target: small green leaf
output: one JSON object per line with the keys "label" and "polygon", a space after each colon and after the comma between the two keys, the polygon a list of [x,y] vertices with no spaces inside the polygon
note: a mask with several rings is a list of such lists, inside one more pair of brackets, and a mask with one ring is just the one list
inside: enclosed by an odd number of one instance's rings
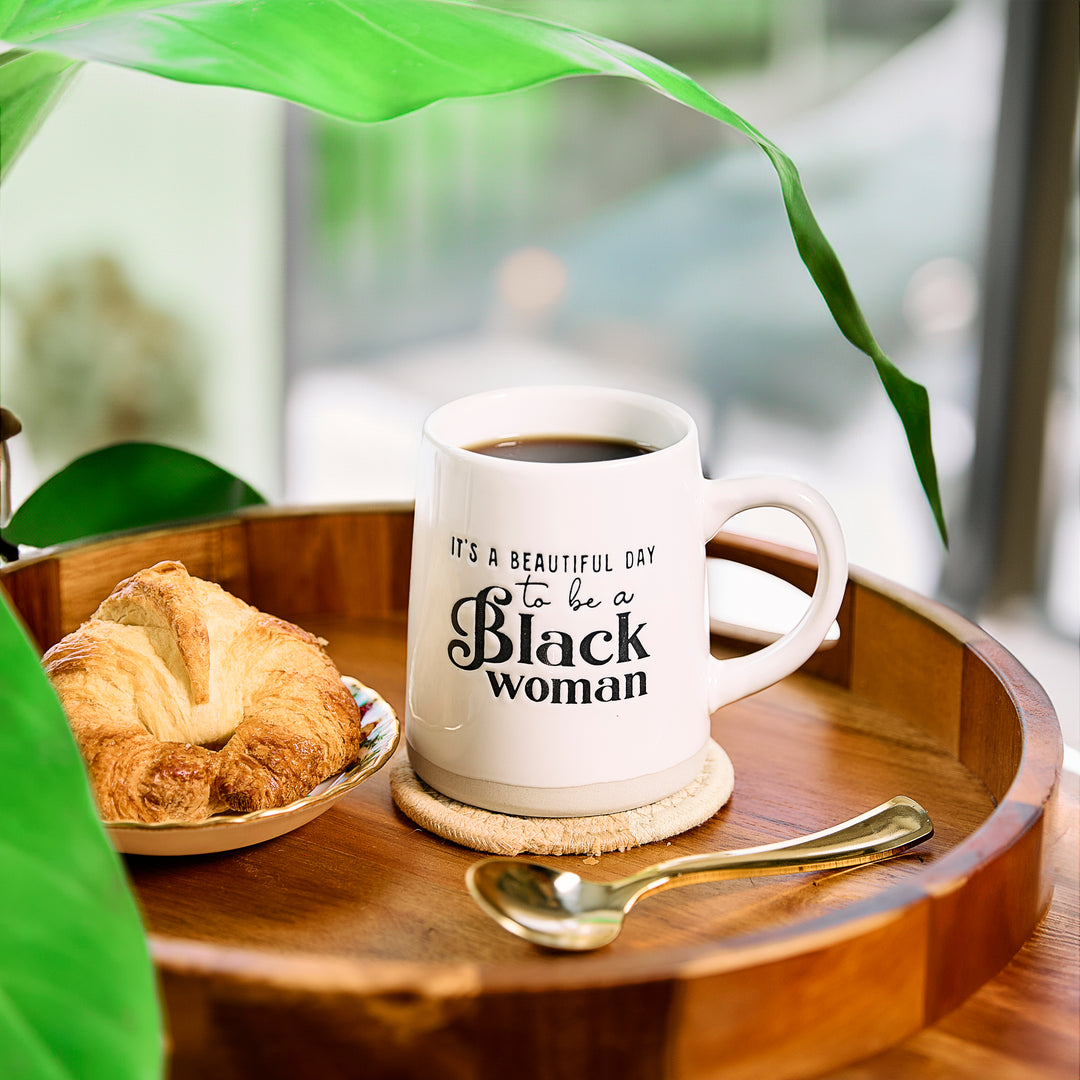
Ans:
{"label": "small green leaf", "polygon": [[164,1058],[157,987],[142,924],[121,862],[109,844],[92,803],[84,768],[59,702],[43,672],[38,657],[0,590],[0,859],[0,1070],[7,1080],[79,1080],[90,1076],[130,1080],[161,1076]]}
{"label": "small green leaf", "polygon": [[40,547],[108,533],[223,514],[248,505],[264,504],[266,500],[245,482],[204,458],[178,449],[157,444],[132,442],[114,445],[82,456],[44,482],[16,511],[3,535],[8,542]]}
{"label": "small green leaf", "polygon": [[100,60],[184,81],[236,86],[273,94],[352,121],[388,120],[446,98],[482,96],[525,88],[574,74],[626,76],[738,130],[758,145],[776,170],[796,247],[842,333],[871,359],[904,426],[917,471],[943,540],[947,541],[931,440],[928,398],[923,388],[907,379],[885,357],[868,328],[840,264],[813,215],[795,165],[776,145],[683,73],[642,52],[594,34],[521,15],[445,0],[344,0],[302,4],[292,0],[199,0],[76,0],[60,5],[26,0],[0,37],[86,60]]}
{"label": "small green leaf", "polygon": [[0,54],[0,181],[4,178],[15,161],[57,103],[82,64],[52,53],[16,49]]}
{"label": "small green leaf", "polygon": [[948,544],[948,536],[938,484],[931,439],[929,397],[925,387],[904,375],[875,345],[872,354],[876,370],[890,400],[901,419],[917,473],[934,515],[943,543]]}

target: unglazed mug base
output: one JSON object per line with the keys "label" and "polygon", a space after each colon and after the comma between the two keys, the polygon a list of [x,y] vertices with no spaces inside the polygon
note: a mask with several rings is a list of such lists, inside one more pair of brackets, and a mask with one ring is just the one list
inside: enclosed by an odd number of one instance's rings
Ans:
{"label": "unglazed mug base", "polygon": [[463,804],[481,807],[497,813],[530,817],[582,817],[608,815],[633,809],[656,802],[681,790],[696,778],[704,766],[708,749],[707,742],[697,753],[675,765],[656,772],[621,781],[608,781],[573,787],[528,787],[463,776],[449,771],[431,762],[406,741],[409,762],[419,778],[442,794]]}

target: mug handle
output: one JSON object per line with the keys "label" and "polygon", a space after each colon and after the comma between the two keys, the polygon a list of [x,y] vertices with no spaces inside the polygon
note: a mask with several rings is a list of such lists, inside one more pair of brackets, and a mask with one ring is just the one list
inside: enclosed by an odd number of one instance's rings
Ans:
{"label": "mug handle", "polygon": [[795,627],[767,646],[744,656],[725,659],[711,658],[708,673],[708,699],[710,712],[770,686],[801,666],[825,639],[844,597],[848,573],[846,550],[843,534],[835,512],[821,494],[801,481],[780,477],[752,477],[704,481],[704,504],[705,542],[713,538],[729,519],[741,511],[761,507],[777,507],[796,514],[810,529],[818,554],[818,574],[809,606]]}

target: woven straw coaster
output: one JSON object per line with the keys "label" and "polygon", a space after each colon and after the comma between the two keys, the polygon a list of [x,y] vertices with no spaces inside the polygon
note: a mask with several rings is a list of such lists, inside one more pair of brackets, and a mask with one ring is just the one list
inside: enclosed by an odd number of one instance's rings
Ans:
{"label": "woven straw coaster", "polygon": [[592,855],[621,851],[679,834],[708,820],[727,802],[733,789],[734,777],[730,758],[716,742],[710,741],[702,771],[685,788],[655,803],[610,815],[566,818],[533,818],[501,814],[462,804],[433,790],[418,778],[407,760],[400,761],[391,769],[390,786],[393,799],[401,811],[421,827],[455,843],[481,851],[510,856],[521,854],[552,855],[571,854]]}

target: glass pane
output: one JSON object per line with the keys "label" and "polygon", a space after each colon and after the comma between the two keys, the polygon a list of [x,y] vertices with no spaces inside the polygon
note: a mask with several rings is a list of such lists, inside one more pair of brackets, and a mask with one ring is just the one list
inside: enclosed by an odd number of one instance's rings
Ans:
{"label": "glass pane", "polygon": [[[710,473],[769,471],[797,474],[820,488],[837,507],[850,540],[852,560],[927,591],[933,591],[943,554],[907,453],[903,434],[867,360],[840,336],[793,247],[775,177],[761,152],[727,129],[627,80],[570,79],[499,99],[443,104],[383,126],[355,127],[297,111],[290,117],[290,343],[286,414],[286,497],[296,501],[410,497],[419,424],[431,407],[464,393],[511,383],[579,381],[632,386],[678,400],[696,416]],[[971,453],[976,364],[973,336],[1003,47],[1001,13],[996,4],[826,2],[822,0],[551,3],[516,7],[626,40],[682,68],[778,142],[798,163],[815,210],[846,267],[873,330],[898,365],[930,388],[945,499],[958,495]],[[801,526],[763,513],[739,527],[802,543]]]}

